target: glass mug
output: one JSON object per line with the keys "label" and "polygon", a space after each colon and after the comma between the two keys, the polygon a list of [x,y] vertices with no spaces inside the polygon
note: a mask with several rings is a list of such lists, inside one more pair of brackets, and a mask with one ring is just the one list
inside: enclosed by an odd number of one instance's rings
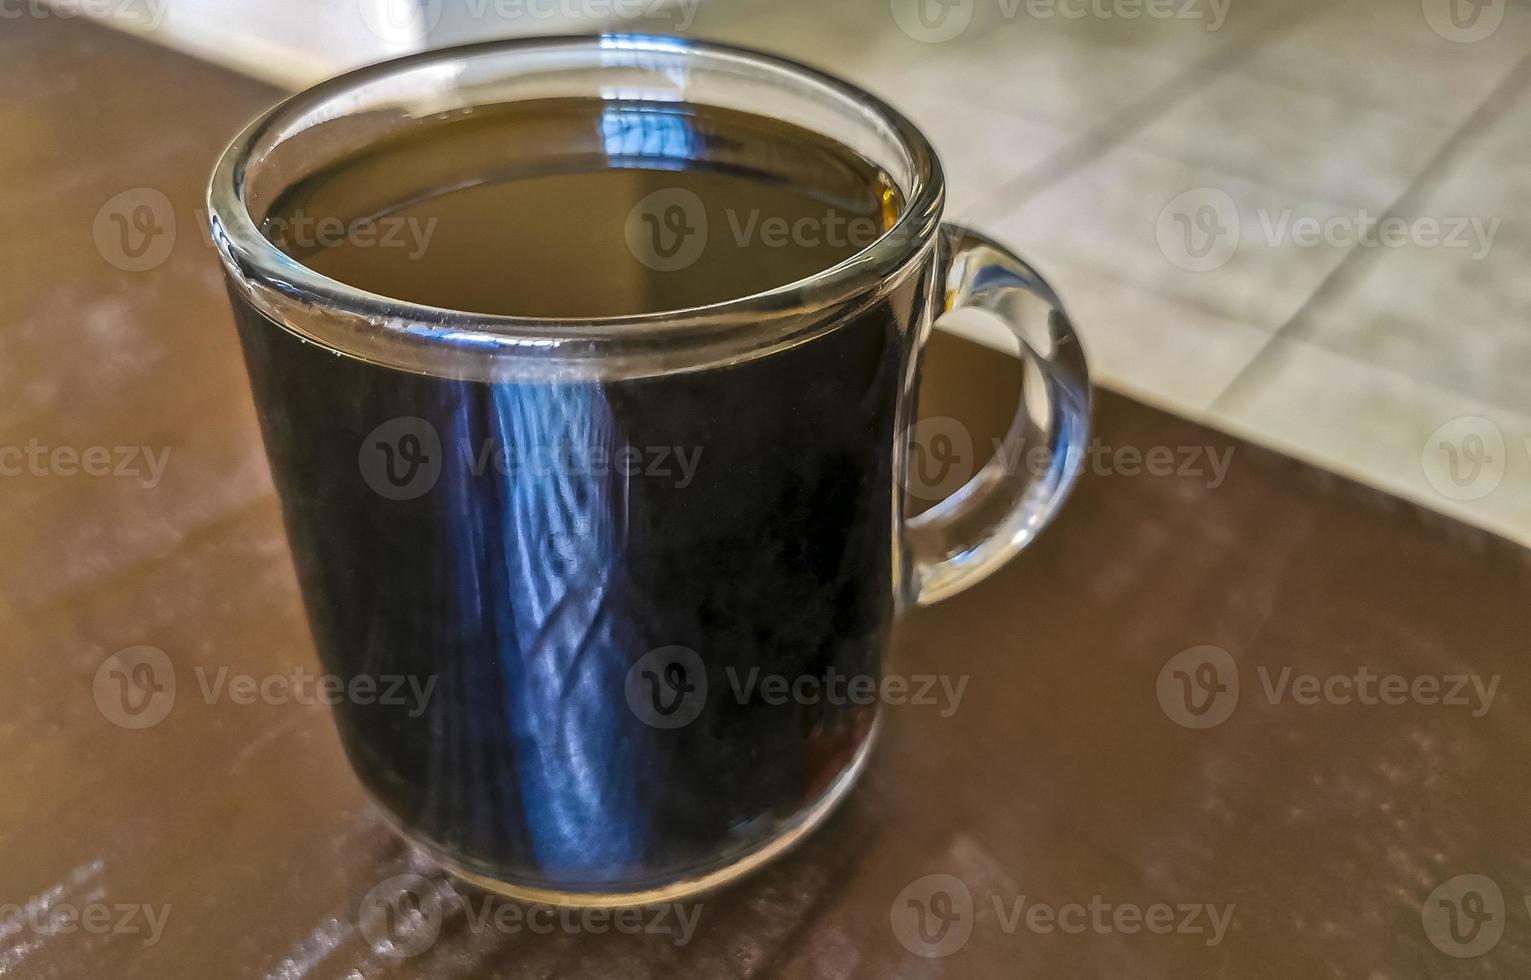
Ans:
{"label": "glass mug", "polygon": [[[928,140],[897,111],[847,83],[773,56],[670,38],[608,35],[495,42],[425,53],[336,77],[273,108],[236,138],[217,165],[209,191],[211,218],[311,627],[325,671],[378,696],[342,698],[334,713],[345,751],[368,793],[402,835],[471,883],[526,900],[582,907],[669,900],[726,883],[782,853],[826,818],[865,766],[879,718],[868,699],[762,699],[741,677],[878,678],[893,618],[971,587],[1025,547],[1055,512],[1075,480],[1089,421],[1085,357],[1055,294],[1022,260],[973,232],[942,227],[943,173]],[[445,112],[551,96],[613,97],[744,110],[829,137],[884,169],[906,202],[889,231],[849,259],[789,285],[699,308],[582,320],[494,316],[426,307],[351,288],[291,259],[263,236],[260,223],[285,189],[360,149]],[[921,349],[936,316],[959,308],[1006,325],[1020,341],[1025,397],[995,458],[945,501],[912,519],[903,514]],[[649,478],[657,446],[692,455],[689,480]],[[496,466],[462,447],[495,446]],[[388,685],[430,696],[386,699]],[[560,457],[548,447],[599,449]]]}

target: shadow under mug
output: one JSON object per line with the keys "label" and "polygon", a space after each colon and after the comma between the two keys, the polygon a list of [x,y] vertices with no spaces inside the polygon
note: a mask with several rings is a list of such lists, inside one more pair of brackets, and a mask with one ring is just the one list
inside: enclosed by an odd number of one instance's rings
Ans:
{"label": "shadow under mug", "polygon": [[[273,108],[233,141],[212,176],[209,208],[307,612],[325,671],[372,695],[340,699],[334,714],[347,755],[366,789],[403,835],[470,882],[526,900],[567,905],[624,905],[673,899],[727,882],[780,854],[826,817],[863,769],[878,722],[877,697],[764,697],[772,677],[791,691],[800,677],[874,690],[894,617],[972,586],[1026,546],[1054,513],[1078,475],[1090,397],[1083,353],[1055,295],[1023,261],[978,234],[942,226],[942,172],[929,142],[898,112],[849,84],[773,56],[670,38],[611,35],[496,42],[431,52],[371,67],[326,82]],[[259,225],[285,189],[374,143],[450,111],[517,100],[614,94],[626,100],[713,105],[773,117],[834,139],[886,170],[908,203],[891,230],[858,254],[801,282],[703,308],[579,321],[490,316],[418,306],[352,288],[299,265],[264,238]],[[938,315],[961,308],[1003,323],[1019,339],[1025,394],[1004,445],[963,487],[916,518],[904,515],[910,458],[926,448],[910,437],[922,344]],[[389,685],[429,697],[386,699]]]}

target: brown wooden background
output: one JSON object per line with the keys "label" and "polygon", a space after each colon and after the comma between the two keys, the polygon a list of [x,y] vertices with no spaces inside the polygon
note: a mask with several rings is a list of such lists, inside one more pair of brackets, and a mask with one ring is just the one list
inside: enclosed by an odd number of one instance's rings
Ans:
{"label": "brown wooden background", "polygon": [[[441,879],[393,838],[363,804],[323,707],[204,701],[196,670],[266,675],[315,666],[214,257],[201,232],[204,178],[227,137],[277,93],[258,84],[73,20],[24,18],[0,23],[0,447],[147,447],[170,454],[162,477],[68,475],[67,456],[0,482],[0,977],[86,978],[596,977],[1054,977],[1115,979],[1516,977],[1531,972],[1531,666],[1531,563],[1519,548],[1117,397],[1100,397],[1097,434],[1119,465],[1121,447],[1234,450],[1228,478],[1090,473],[1058,522],[1029,554],[983,585],[903,624],[891,669],[969,678],[965,699],[949,718],[923,706],[893,708],[868,777],[833,823],[790,859],[701,905],[699,925],[683,946],[671,936],[475,930],[466,914],[442,914],[437,941],[410,957],[358,930],[363,895],[404,871]],[[1363,664],[1377,673],[1499,675],[1493,709],[1476,718],[1467,707],[1270,703],[1259,672],[1352,673]],[[956,341],[935,342],[924,412],[963,419],[979,446],[1001,428],[1013,391],[1005,358]],[[1233,905],[1228,933],[1214,946],[1207,934],[1005,928],[1019,897],[1031,904]],[[1169,658],[1199,644],[1227,649],[1242,686],[1232,717],[1207,731],[1181,727],[1155,685]],[[138,644],[164,650],[179,685],[169,715],[142,731],[116,725],[96,683],[107,656]],[[1503,897],[1474,935],[1499,940],[1475,957],[1456,958],[1436,886],[1464,873],[1489,876]],[[138,272],[110,215],[117,194],[146,187],[164,193],[173,212],[149,237],[177,236],[163,263]],[[930,902],[929,874],[958,878],[973,901],[952,905],[950,955],[926,958],[907,949],[909,899]],[[105,906],[112,928],[38,929],[60,910]],[[142,905],[167,914],[156,943],[121,910]]]}

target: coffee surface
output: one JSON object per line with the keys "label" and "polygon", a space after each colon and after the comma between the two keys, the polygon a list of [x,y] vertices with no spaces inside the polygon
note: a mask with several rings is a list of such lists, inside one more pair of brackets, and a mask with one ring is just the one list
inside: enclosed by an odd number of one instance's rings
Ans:
{"label": "coffee surface", "polygon": [[833,266],[875,241],[898,217],[899,194],[883,171],[823,136],[759,116],[718,108],[559,99],[477,109],[427,122],[300,183],[278,201],[265,220],[265,232],[289,255],[333,279],[396,299],[461,311],[534,317],[597,317],[656,312],[712,304],[784,286]]}

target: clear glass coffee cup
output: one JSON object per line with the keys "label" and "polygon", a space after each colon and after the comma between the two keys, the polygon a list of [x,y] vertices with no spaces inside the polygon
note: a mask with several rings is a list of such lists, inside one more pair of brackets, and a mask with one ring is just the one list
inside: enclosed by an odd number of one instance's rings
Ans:
{"label": "clear glass coffee cup", "polygon": [[[893,108],[848,83],[770,55],[671,38],[610,35],[496,42],[431,52],[348,73],[286,100],[255,121],[230,145],[211,178],[210,213],[315,643],[326,671],[347,681],[334,718],[358,778],[399,832],[468,881],[521,899],[575,907],[663,902],[725,884],[783,853],[832,813],[865,766],[880,723],[879,697],[828,696],[828,682],[875,693],[894,618],[972,587],[1026,547],[1057,510],[1077,477],[1089,423],[1089,380],[1080,344],[1053,290],[1012,252],[972,231],[943,225],[944,176],[928,140]],[[550,97],[611,100],[612,131],[630,135],[642,108],[718,107],[767,117],[827,137],[881,168],[902,202],[891,226],[851,257],[780,287],[687,308],[585,318],[494,315],[415,303],[333,280],[283,252],[262,230],[285,192],[374,146],[448,115]],[[1024,393],[1003,446],[951,495],[917,516],[906,515],[908,482],[932,447],[912,436],[923,344],[938,317],[960,311],[1007,327],[1018,341]],[[657,262],[688,244],[672,236],[705,220],[672,222],[674,202],[631,226]],[[654,479],[658,450],[695,462],[688,479]],[[697,141],[664,139],[647,152],[684,167]],[[580,150],[624,165],[609,132]],[[765,676],[805,694],[766,697]],[[429,696],[386,701],[387,685]]]}

